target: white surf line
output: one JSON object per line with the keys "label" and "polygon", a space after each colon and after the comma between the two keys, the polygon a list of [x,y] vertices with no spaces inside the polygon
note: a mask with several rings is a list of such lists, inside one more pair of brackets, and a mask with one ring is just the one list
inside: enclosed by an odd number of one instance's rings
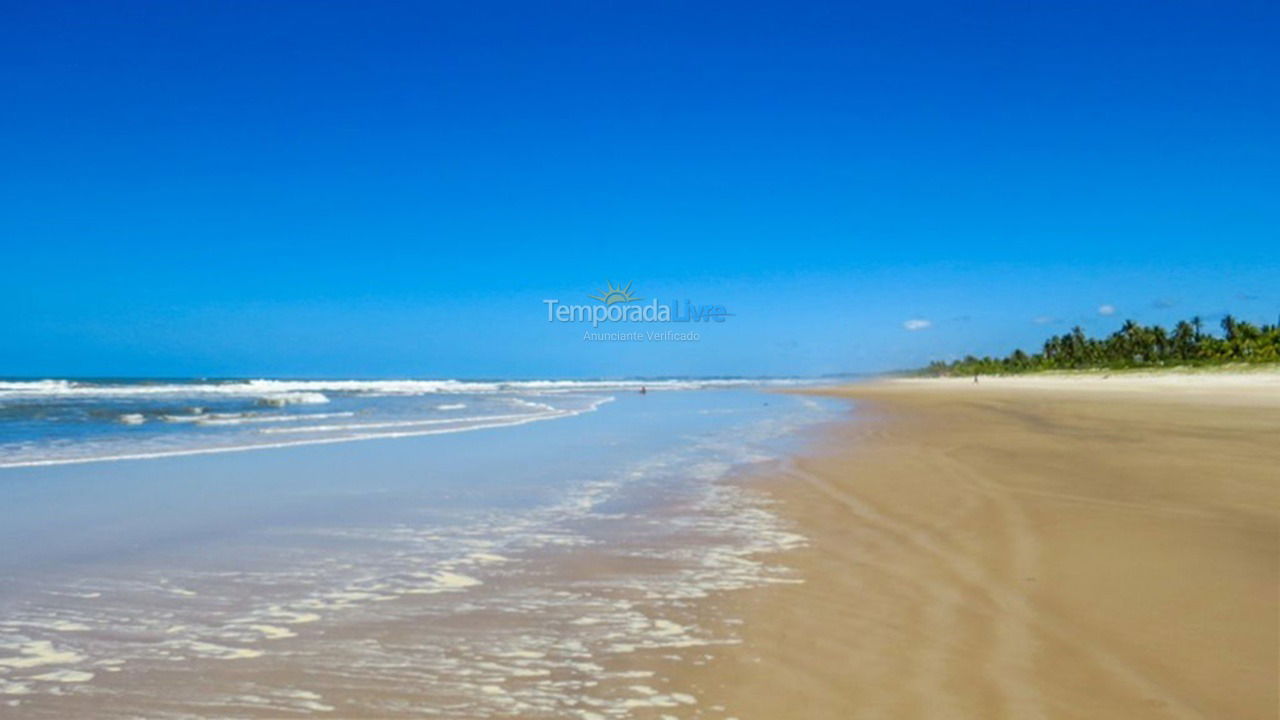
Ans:
{"label": "white surf line", "polygon": [[540,421],[574,416],[595,410],[602,404],[612,401],[614,397],[606,397],[585,408],[522,416],[526,419],[456,428],[390,433],[364,434],[333,438],[324,438],[229,447],[201,448],[85,458],[64,458],[0,463],[0,469],[28,467],[38,467],[99,462],[110,462],[126,460],[143,460],[194,455],[228,453],[311,445],[332,444],[365,440],[399,438],[465,432],[484,429],[515,426]]}
{"label": "white surf line", "polygon": [[218,417],[212,416],[205,418],[201,416],[192,416],[192,420],[179,416],[162,416],[162,420],[166,422],[175,422],[172,417],[181,417],[177,422],[193,422],[198,425],[213,426],[284,422],[301,422],[312,420],[330,419],[340,417],[353,417],[355,412],[341,412],[339,413],[326,413],[283,415],[249,415],[234,417]]}
{"label": "white surf line", "polygon": [[343,425],[324,425],[278,428],[269,428],[258,431],[263,434],[273,434],[315,432],[348,431],[357,431],[365,429],[373,429],[427,425],[448,424],[477,421],[488,421],[504,419],[526,418],[539,413],[518,413],[508,414],[451,418],[441,418],[412,421],[403,421],[372,423],[359,423]]}

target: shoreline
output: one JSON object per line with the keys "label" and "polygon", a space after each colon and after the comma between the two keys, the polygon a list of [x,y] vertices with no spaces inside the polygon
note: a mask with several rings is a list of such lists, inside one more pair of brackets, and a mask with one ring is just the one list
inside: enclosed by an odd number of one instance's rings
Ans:
{"label": "shoreline", "polygon": [[776,558],[796,570],[805,582],[750,590],[723,601],[744,621],[741,644],[723,651],[705,668],[681,668],[672,682],[737,718],[1276,718],[1278,703],[1277,590],[1280,586],[1280,453],[1280,391],[1267,378],[1163,376],[1165,381],[1067,378],[1036,382],[893,380],[808,391],[855,401],[855,415],[824,429],[810,448],[777,472],[749,481],[774,499],[777,510],[810,544]]}
{"label": "shoreline", "polygon": [[811,398],[763,396],[753,390],[620,396],[599,414],[478,432],[345,445],[310,445],[260,453],[218,453],[125,462],[8,469],[3,537],[15,551],[1,561],[11,581],[0,601],[0,714],[126,717],[208,713],[255,717],[332,713],[332,717],[578,717],[584,720],[693,712],[698,696],[672,689],[667,679],[679,665],[698,665],[735,639],[737,619],[699,617],[703,599],[731,597],[740,589],[791,581],[789,570],[760,560],[800,541],[759,503],[761,495],[725,480],[793,450],[796,429],[832,416]]}

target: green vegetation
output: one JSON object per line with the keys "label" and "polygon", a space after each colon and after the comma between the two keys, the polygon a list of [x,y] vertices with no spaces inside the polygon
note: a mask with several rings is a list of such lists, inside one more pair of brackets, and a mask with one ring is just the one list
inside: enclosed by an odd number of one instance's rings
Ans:
{"label": "green vegetation", "polygon": [[1088,338],[1078,325],[1069,333],[1048,338],[1041,352],[1029,354],[1020,349],[1003,358],[969,356],[951,363],[934,362],[923,372],[936,375],[1004,374],[1050,370],[1153,368],[1172,366],[1221,365],[1236,363],[1280,363],[1280,325],[1256,325],[1239,321],[1229,315],[1221,320],[1222,337],[1203,332],[1200,318],[1179,322],[1171,332],[1158,325],[1142,326],[1129,320],[1118,331],[1103,339]]}

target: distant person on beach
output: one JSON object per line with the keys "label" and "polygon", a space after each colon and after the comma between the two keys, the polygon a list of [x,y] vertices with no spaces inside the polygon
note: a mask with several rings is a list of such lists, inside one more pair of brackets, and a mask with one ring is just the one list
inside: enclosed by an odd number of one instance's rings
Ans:
{"label": "distant person on beach", "polygon": [[979,384],[979,379],[977,374],[975,374],[973,382],[975,383],[973,384]]}
{"label": "distant person on beach", "polygon": [[642,385],[642,386],[639,391],[639,394],[643,395],[647,394],[647,392],[646,387]]}

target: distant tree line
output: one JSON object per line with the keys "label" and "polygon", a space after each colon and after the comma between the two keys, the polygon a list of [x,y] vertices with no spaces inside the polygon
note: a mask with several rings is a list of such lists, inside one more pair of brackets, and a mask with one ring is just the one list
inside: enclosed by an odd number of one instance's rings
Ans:
{"label": "distant tree line", "polygon": [[1170,331],[1158,325],[1142,326],[1129,319],[1116,333],[1101,339],[1089,338],[1078,325],[1068,333],[1047,339],[1039,353],[1029,354],[1020,349],[1003,358],[969,356],[953,362],[934,362],[924,371],[929,374],[945,375],[1001,374],[1048,370],[1088,369],[1116,369],[1187,365],[1212,365],[1232,363],[1280,363],[1280,325],[1253,325],[1228,315],[1221,320],[1222,336],[1217,336],[1203,331],[1200,317],[1181,321]]}

